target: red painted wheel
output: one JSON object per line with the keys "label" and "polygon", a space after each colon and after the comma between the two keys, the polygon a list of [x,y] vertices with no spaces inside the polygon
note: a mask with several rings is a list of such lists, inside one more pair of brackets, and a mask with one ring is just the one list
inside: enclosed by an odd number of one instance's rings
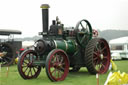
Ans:
{"label": "red painted wheel", "polygon": [[19,60],[18,61],[18,69],[19,73],[22,78],[27,79],[37,78],[40,73],[41,69],[41,66],[37,66],[33,64],[33,60],[34,61],[38,59],[37,53],[35,51],[31,50],[26,50],[24,51],[23,51],[21,55]]}
{"label": "red painted wheel", "polygon": [[86,48],[85,54],[85,58],[86,66],[89,72],[93,74],[100,73],[98,74],[102,74],[106,73],[109,67],[110,61],[110,57],[111,59],[110,55],[110,51],[109,46],[106,40],[102,38],[96,38],[91,40],[90,40]]}
{"label": "red painted wheel", "polygon": [[63,50],[57,49],[52,50],[49,54],[48,54],[46,62],[46,72],[48,76],[48,78],[52,81],[61,81],[65,79],[69,71],[69,60],[67,55]]}

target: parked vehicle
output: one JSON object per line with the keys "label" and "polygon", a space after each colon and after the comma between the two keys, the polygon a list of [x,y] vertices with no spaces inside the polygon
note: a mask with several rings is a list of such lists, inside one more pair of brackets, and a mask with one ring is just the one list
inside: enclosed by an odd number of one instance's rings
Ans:
{"label": "parked vehicle", "polygon": [[123,37],[115,39],[114,39],[109,42],[111,51],[111,56],[113,60],[119,60],[124,59],[128,59],[128,37]]}
{"label": "parked vehicle", "polygon": [[[2,55],[0,57],[0,62],[1,66],[8,66],[12,64],[15,60],[15,59],[18,55],[18,52],[19,50],[22,46],[22,41],[15,41],[14,39],[14,35],[19,34],[21,34],[21,31],[17,30],[12,30],[0,29],[0,52]],[[2,38],[3,37],[5,38]]]}

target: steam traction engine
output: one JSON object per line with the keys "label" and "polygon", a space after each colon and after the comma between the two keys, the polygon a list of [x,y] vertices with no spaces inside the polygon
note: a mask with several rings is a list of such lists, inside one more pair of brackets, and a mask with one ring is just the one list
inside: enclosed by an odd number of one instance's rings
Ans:
{"label": "steam traction engine", "polygon": [[[13,64],[15,60],[15,59],[18,55],[18,52],[19,50],[22,46],[22,41],[17,41],[14,39],[14,35],[15,35],[19,34],[17,35],[22,34],[22,32],[18,30],[12,30],[4,29],[0,29],[0,64],[2,67],[5,66],[9,66]],[[6,38],[4,40],[4,37],[8,37]]]}
{"label": "steam traction engine", "polygon": [[88,71],[92,74],[97,74],[95,73],[103,74],[106,72],[107,72],[110,62],[110,51],[109,46],[106,40],[102,38],[94,38],[93,36],[91,24],[86,20],[84,19],[78,22],[75,28],[71,27],[67,28],[65,28],[63,24],[61,24],[57,16],[56,20],[54,20],[49,30],[48,29],[48,11],[49,5],[45,4],[44,4],[41,6],[42,10],[43,28],[43,32],[40,33],[43,37],[35,42],[34,47],[23,51],[19,59],[18,64],[18,70],[22,78],[27,79],[37,78],[41,71],[41,67],[46,68],[46,72],[48,77],[51,81],[61,81],[65,79],[69,71],[69,68],[72,68],[71,71],[80,71],[78,70],[82,67],[87,67]]}

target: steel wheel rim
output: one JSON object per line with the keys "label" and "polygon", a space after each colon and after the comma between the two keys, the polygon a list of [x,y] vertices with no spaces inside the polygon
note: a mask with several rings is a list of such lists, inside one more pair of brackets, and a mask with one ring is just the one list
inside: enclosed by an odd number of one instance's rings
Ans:
{"label": "steel wheel rim", "polygon": [[34,66],[33,64],[34,58],[34,56],[36,60],[38,58],[36,53],[30,50],[31,51],[27,51],[26,54],[25,52],[21,58],[20,64],[21,70],[20,68],[21,72],[21,73],[24,79],[28,79],[35,78],[37,77],[41,69],[39,66]]}
{"label": "steel wheel rim", "polygon": [[69,65],[67,57],[67,54],[66,56],[62,50],[57,50],[53,52],[50,57],[48,64],[48,71],[51,77],[54,81],[60,81],[64,80],[67,75],[69,71]]}
{"label": "steel wheel rim", "polygon": [[98,41],[96,46],[95,47],[93,55],[93,64],[95,68],[95,70],[98,72],[96,73],[102,74],[106,72],[107,72],[108,68],[109,68],[110,60],[110,50],[108,45],[107,42],[101,39],[101,40]]}

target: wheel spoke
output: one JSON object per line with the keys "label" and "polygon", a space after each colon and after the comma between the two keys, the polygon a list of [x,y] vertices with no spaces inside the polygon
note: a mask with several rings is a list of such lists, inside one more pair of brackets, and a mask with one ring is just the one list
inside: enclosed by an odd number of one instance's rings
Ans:
{"label": "wheel spoke", "polygon": [[61,69],[63,72],[65,68],[63,67],[61,67]]}
{"label": "wheel spoke", "polygon": [[36,71],[34,67],[33,68],[34,73],[36,73]]}
{"label": "wheel spoke", "polygon": [[104,55],[103,60],[108,60],[107,56],[105,56]]}
{"label": "wheel spoke", "polygon": [[62,66],[65,66],[65,62],[64,63],[63,61]]}
{"label": "wheel spoke", "polygon": [[80,42],[81,44],[85,41],[86,37],[86,35],[84,35],[81,40]]}
{"label": "wheel spoke", "polygon": [[54,55],[53,58],[52,57],[50,64],[51,62],[50,66],[51,65],[56,62],[56,57]]}
{"label": "wheel spoke", "polygon": [[31,52],[30,57],[30,62],[32,63],[34,60],[33,56],[34,58],[34,56]]}
{"label": "wheel spoke", "polygon": [[61,76],[61,72],[62,71],[58,70],[58,78],[62,77]]}
{"label": "wheel spoke", "polygon": [[94,52],[94,54],[98,57],[99,56],[97,52]]}
{"label": "wheel spoke", "polygon": [[64,58],[62,56],[60,61],[61,65],[64,60]]}
{"label": "wheel spoke", "polygon": [[98,45],[96,45],[95,48],[95,49],[96,54],[99,50]]}
{"label": "wheel spoke", "polygon": [[104,70],[105,68],[105,66],[102,62],[102,66]]}
{"label": "wheel spoke", "polygon": [[100,71],[101,65],[102,64],[97,64],[96,67],[97,71]]}
{"label": "wheel spoke", "polygon": [[27,67],[24,72],[25,73],[28,69],[28,67]]}
{"label": "wheel spoke", "polygon": [[80,22],[81,27],[84,28],[83,24]]}
{"label": "wheel spoke", "polygon": [[105,47],[101,49],[101,53],[103,53],[103,52],[107,47],[105,45]]}
{"label": "wheel spoke", "polygon": [[27,74],[28,77],[30,72],[30,67],[29,70]]}
{"label": "wheel spoke", "polygon": [[101,65],[102,64],[98,64],[98,67],[100,71]]}
{"label": "wheel spoke", "polygon": [[23,61],[23,65],[25,62],[25,64],[29,64],[25,61]]}
{"label": "wheel spoke", "polygon": [[58,64],[59,60],[58,55],[56,55],[56,61]]}
{"label": "wheel spoke", "polygon": [[93,61],[94,65],[96,66],[98,61],[97,59],[97,61]]}
{"label": "wheel spoke", "polygon": [[30,67],[30,72],[32,77],[32,71]]}
{"label": "wheel spoke", "polygon": [[55,69],[54,76],[56,79],[56,70],[58,69]]}
{"label": "wheel spoke", "polygon": [[28,66],[26,65],[22,65],[23,68]]}
{"label": "wheel spoke", "polygon": [[39,69],[37,68],[39,67],[35,66],[36,69]]}
{"label": "wheel spoke", "polygon": [[56,56],[54,55],[52,59],[55,61],[56,60]]}
{"label": "wheel spoke", "polygon": [[98,57],[96,55],[94,58],[93,56],[93,61],[99,60],[98,59]]}
{"label": "wheel spoke", "polygon": [[100,64],[100,60],[99,59],[96,61],[96,65],[99,65]]}
{"label": "wheel spoke", "polygon": [[60,73],[58,69],[58,79],[59,77],[59,73]]}
{"label": "wheel spoke", "polygon": [[54,73],[56,69],[54,69],[51,73],[53,74]]}

